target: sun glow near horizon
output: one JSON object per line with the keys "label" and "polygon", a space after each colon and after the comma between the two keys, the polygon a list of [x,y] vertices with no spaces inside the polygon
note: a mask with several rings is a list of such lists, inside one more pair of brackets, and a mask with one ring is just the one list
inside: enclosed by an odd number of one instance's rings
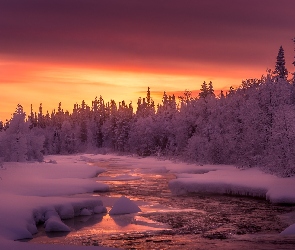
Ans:
{"label": "sun glow near horizon", "polygon": [[[221,89],[227,90],[231,86],[238,86],[241,82],[239,69],[234,70],[235,74],[231,74],[231,78],[225,76],[230,73],[221,69],[217,72],[208,72],[200,66],[200,73],[186,72],[177,72],[165,70],[162,72],[143,69],[106,68],[94,66],[60,65],[43,63],[2,61],[0,72],[1,92],[0,97],[3,102],[0,114],[0,120],[4,121],[10,118],[15,109],[17,104],[21,104],[24,108],[25,112],[29,115],[31,103],[33,106],[33,111],[36,113],[41,102],[43,106],[43,112],[51,112],[58,107],[58,103],[62,102],[62,108],[71,112],[75,103],[79,104],[84,100],[86,104],[91,105],[91,101],[100,96],[107,102],[113,99],[118,103],[123,100],[127,103],[132,103],[135,110],[138,97],[144,98],[148,87],[150,87],[152,97],[156,104],[161,102],[162,96],[164,91],[170,94],[174,93],[177,97],[187,89],[194,92],[198,91],[203,81],[207,82],[212,81],[217,95]],[[254,72],[258,76],[258,72]],[[253,69],[251,71],[253,75]]]}

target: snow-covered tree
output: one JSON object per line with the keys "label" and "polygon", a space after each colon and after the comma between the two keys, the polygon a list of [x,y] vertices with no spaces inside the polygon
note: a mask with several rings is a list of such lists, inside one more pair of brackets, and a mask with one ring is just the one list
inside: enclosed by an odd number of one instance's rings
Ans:
{"label": "snow-covered tree", "polygon": [[288,73],[288,71],[285,65],[286,64],[285,59],[284,50],[282,46],[280,46],[279,51],[277,57],[277,59],[274,72],[273,73],[276,77],[284,79],[287,79]]}
{"label": "snow-covered tree", "polygon": [[30,130],[30,122],[25,120],[26,116],[21,105],[18,103],[16,110],[13,115],[9,122],[9,126],[6,130],[2,132],[1,141],[1,153],[5,161],[13,161],[20,162],[28,160],[32,160],[36,159],[38,160],[42,160],[43,156],[42,154],[44,137],[41,135],[35,135],[33,130]]}
{"label": "snow-covered tree", "polygon": [[4,156],[4,160],[7,161],[15,161],[17,162],[22,161],[26,161],[28,158],[26,154],[27,152],[27,139],[26,137],[29,132],[29,124],[25,122],[25,118],[26,116],[23,110],[23,107],[19,104],[18,103],[16,110],[13,115],[9,123],[9,127],[5,132],[6,136],[4,137],[4,141],[2,146],[3,148]]}
{"label": "snow-covered tree", "polygon": [[155,106],[154,102],[151,97],[150,89],[148,86],[147,94],[146,98],[139,98],[137,104],[137,108],[136,115],[139,117],[147,117],[155,114]]}
{"label": "snow-covered tree", "polygon": [[208,95],[211,97],[215,97],[215,95],[212,81],[210,81],[208,85]]}
{"label": "snow-covered tree", "polygon": [[207,83],[206,84],[205,80],[201,86],[200,92],[199,93],[199,97],[202,98],[206,98],[209,94],[209,89]]}

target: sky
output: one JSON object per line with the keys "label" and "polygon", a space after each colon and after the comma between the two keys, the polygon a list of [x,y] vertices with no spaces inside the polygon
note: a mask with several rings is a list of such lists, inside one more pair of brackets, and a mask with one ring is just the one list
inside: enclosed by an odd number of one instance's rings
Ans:
{"label": "sky", "polygon": [[75,103],[80,104],[83,100],[90,105],[92,100],[101,95],[106,102],[110,100],[132,102],[136,110],[137,97],[145,97],[147,88],[151,87],[151,94],[156,103],[160,102],[164,91],[179,96],[187,89],[196,93],[203,81],[212,81],[217,95],[221,89],[226,91],[231,86],[238,86],[244,79],[261,77],[269,68],[273,70],[280,45],[284,47],[287,69],[294,73],[294,44],[291,39],[295,37],[295,0],[289,0],[163,0],[0,0],[0,120],[9,119],[19,102],[28,114],[32,103],[34,112],[38,112],[38,108],[41,102],[45,112],[55,110],[61,101],[63,109],[71,111]]}

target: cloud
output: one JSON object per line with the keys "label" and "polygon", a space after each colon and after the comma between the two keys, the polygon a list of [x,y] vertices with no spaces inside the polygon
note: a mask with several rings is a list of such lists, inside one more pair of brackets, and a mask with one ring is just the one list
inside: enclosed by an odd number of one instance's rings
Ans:
{"label": "cloud", "polygon": [[291,64],[294,60],[294,45],[291,40],[295,35],[295,18],[294,13],[295,1],[287,0],[269,0],[265,1],[249,0],[209,0],[205,1],[189,0],[61,0],[0,0],[0,86],[8,91],[0,94],[1,100],[7,100],[5,110],[10,105],[12,112],[19,101],[28,106],[33,99],[35,106],[41,101],[47,99],[49,110],[61,100],[69,110],[76,101],[84,99],[89,103],[97,95],[101,94],[107,100],[112,99],[136,102],[138,96],[137,92],[150,86],[161,102],[163,90],[171,93],[182,92],[186,89],[198,89],[202,82],[212,80],[217,89],[227,89],[231,85],[238,85],[242,79],[260,77],[268,67],[273,69],[280,44],[284,47],[288,70],[292,72],[295,68]]}
{"label": "cloud", "polygon": [[[280,9],[277,1],[271,0],[266,2],[250,0],[236,1],[226,0],[222,1],[218,0],[201,1],[185,0],[180,2],[175,0],[166,1],[128,0],[51,0],[46,1],[26,0],[5,0],[0,2],[0,54],[29,58],[35,58],[57,62],[106,65],[120,67],[138,67],[150,69],[165,68],[170,64],[172,69],[177,69],[183,63],[193,63],[240,65],[262,65],[266,68],[269,63],[274,63],[277,50],[283,42],[289,49],[293,46],[290,39],[294,36],[295,24],[293,12],[295,2],[286,0],[280,1]],[[271,60],[265,56],[273,53]]]}

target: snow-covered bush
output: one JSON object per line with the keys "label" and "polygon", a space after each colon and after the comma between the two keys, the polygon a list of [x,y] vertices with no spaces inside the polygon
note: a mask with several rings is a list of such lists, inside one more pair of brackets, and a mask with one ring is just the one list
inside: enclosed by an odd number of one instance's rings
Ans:
{"label": "snow-covered bush", "polygon": [[26,116],[21,105],[18,105],[16,110],[11,119],[9,123],[9,127],[4,131],[0,132],[1,134],[0,139],[1,155],[5,161],[9,161],[22,162],[28,160],[36,160],[43,161],[43,156],[42,152],[43,148],[44,136],[42,135],[36,135],[34,132],[36,131],[30,129],[30,122],[24,120]]}

